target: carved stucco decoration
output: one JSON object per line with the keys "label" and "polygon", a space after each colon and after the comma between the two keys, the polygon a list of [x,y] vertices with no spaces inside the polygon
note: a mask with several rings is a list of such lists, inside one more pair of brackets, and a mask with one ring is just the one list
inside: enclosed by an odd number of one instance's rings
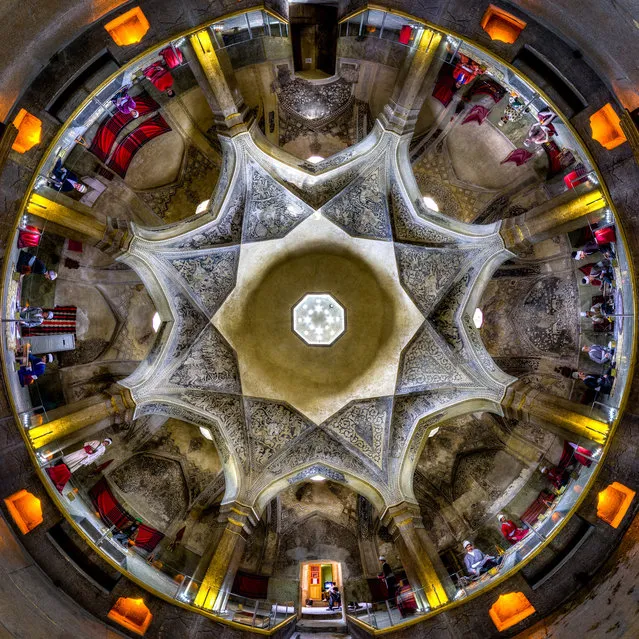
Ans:
{"label": "carved stucco decoration", "polygon": [[[226,484],[225,500],[236,498],[260,510],[286,485],[317,473],[351,485],[378,507],[413,498],[411,477],[428,431],[438,421],[476,410],[499,410],[499,401],[511,380],[491,360],[472,321],[473,311],[492,272],[512,254],[505,250],[495,225],[466,225],[426,208],[410,168],[407,139],[385,131],[378,121],[372,133],[358,144],[310,168],[245,132],[221,141],[224,153],[220,179],[207,212],[170,226],[152,229],[133,226],[134,240],[122,260],[135,269],[146,284],[164,323],[150,355],[125,382],[137,403],[137,415],[161,413],[210,429],[223,462]],[[321,285],[344,304],[349,318],[346,333],[330,347],[310,347],[295,337],[291,329],[291,308],[302,295]],[[288,350],[286,330],[301,351]],[[324,349],[332,356],[312,361]],[[351,354],[337,350],[348,347],[351,330]],[[316,373],[324,366],[325,379]]]}

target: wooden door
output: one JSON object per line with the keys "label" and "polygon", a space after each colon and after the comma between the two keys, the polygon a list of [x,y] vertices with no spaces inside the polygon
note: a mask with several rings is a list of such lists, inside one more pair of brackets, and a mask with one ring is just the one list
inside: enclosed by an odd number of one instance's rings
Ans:
{"label": "wooden door", "polygon": [[321,580],[321,574],[320,565],[311,565],[309,569],[309,598],[315,600],[321,600],[322,587]]}

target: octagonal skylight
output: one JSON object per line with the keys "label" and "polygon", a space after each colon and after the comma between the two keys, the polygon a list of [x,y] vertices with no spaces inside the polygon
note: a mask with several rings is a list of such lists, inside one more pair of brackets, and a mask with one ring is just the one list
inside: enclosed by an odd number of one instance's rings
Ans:
{"label": "octagonal skylight", "polygon": [[311,293],[306,295],[293,307],[293,330],[307,345],[320,346],[327,346],[332,344],[345,332],[345,309],[331,295],[324,293]]}

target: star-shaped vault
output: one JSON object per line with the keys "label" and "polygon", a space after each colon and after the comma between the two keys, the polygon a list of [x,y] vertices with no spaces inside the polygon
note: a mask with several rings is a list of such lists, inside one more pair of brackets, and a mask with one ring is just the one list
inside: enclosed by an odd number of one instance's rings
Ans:
{"label": "star-shaped vault", "polygon": [[[509,257],[495,226],[466,226],[425,208],[408,160],[408,138],[384,130],[379,121],[370,135],[360,143],[317,165],[302,163],[246,133],[223,139],[223,169],[207,214],[161,229],[134,228],[135,239],[122,259],[137,271],[147,286],[164,321],[146,361],[125,381],[138,405],[137,414],[162,413],[210,428],[225,466],[227,496],[260,507],[283,486],[320,469],[351,484],[380,506],[412,497],[412,472],[428,430],[441,420],[467,411],[496,409],[510,378],[497,368],[483,346],[471,319],[484,284],[500,263]],[[348,329],[332,346],[319,348],[306,345],[291,330],[291,309],[307,292],[331,293],[346,309]]]}

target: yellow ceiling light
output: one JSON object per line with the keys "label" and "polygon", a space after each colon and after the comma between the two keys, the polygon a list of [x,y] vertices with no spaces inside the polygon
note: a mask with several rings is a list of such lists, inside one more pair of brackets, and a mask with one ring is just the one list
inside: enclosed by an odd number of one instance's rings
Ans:
{"label": "yellow ceiling light", "polygon": [[528,23],[505,11],[491,4],[487,9],[482,19],[481,24],[482,29],[489,35],[492,40],[500,41],[509,44],[514,43]]}
{"label": "yellow ceiling light", "polygon": [[31,493],[23,489],[4,499],[5,504],[9,513],[22,534],[27,534],[43,521],[42,509],[40,500]]}
{"label": "yellow ceiling light", "polygon": [[113,608],[108,613],[108,618],[137,634],[144,635],[150,624],[153,616],[143,600],[139,598],[137,599],[120,597]]}
{"label": "yellow ceiling light", "polygon": [[594,113],[589,119],[592,132],[592,138],[603,146],[608,150],[613,149],[627,141],[627,139],[620,126],[620,118],[610,103],[609,103]]}
{"label": "yellow ceiling light", "polygon": [[479,329],[483,324],[483,313],[480,308],[476,308],[474,313],[473,316],[473,322],[475,326],[475,327]]}
{"label": "yellow ceiling light", "polygon": [[18,129],[18,133],[12,145],[12,150],[22,154],[30,150],[30,149],[41,142],[42,124],[41,120],[29,113],[25,109],[21,109],[14,120],[13,125]]}
{"label": "yellow ceiling light", "polygon": [[598,494],[597,516],[605,521],[614,528],[618,527],[623,519],[629,508],[631,503],[635,496],[636,492],[617,482],[614,482]]}
{"label": "yellow ceiling light", "polygon": [[489,610],[489,614],[498,631],[503,631],[515,625],[524,619],[535,613],[535,609],[522,592],[514,592],[501,595]]}
{"label": "yellow ceiling light", "polygon": [[158,331],[161,324],[161,320],[160,316],[158,312],[156,312],[153,317],[152,320],[152,325],[154,332]]}
{"label": "yellow ceiling light", "polygon": [[139,43],[143,39],[150,27],[150,24],[139,6],[134,8],[124,13],[107,23],[104,27],[114,41],[119,46],[126,46]]}

